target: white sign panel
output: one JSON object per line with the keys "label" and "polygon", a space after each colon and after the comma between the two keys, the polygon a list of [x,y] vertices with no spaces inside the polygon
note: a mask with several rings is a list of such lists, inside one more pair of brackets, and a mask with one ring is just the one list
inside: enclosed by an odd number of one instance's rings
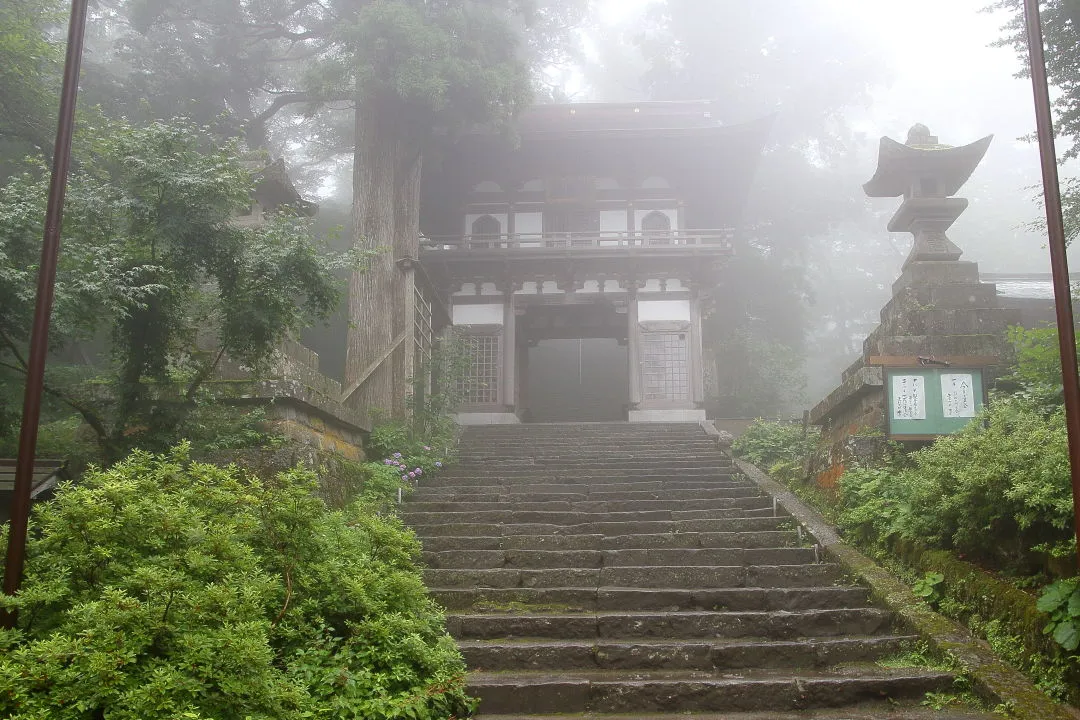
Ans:
{"label": "white sign panel", "polygon": [[893,399],[892,418],[896,420],[926,420],[925,395],[925,384],[923,376],[909,375],[893,375],[892,380],[893,385],[892,390]]}
{"label": "white sign panel", "polygon": [[969,374],[941,374],[942,399],[944,416],[948,418],[975,418],[976,409],[973,376]]}

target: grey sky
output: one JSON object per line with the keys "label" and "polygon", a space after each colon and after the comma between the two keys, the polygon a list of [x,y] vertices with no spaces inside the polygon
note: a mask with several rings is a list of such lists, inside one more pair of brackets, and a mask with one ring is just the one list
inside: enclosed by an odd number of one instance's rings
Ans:
{"label": "grey sky", "polygon": [[[899,3],[876,0],[821,0],[823,11],[835,13],[858,28],[871,47],[878,48],[891,73],[889,86],[875,90],[867,106],[851,108],[848,115],[855,129],[866,136],[866,179],[874,173],[872,150],[881,134],[903,140],[909,127],[917,121],[927,125],[944,143],[960,145],[992,133],[997,137],[983,164],[960,194],[971,199],[971,206],[949,235],[966,251],[965,259],[978,260],[985,271],[1044,272],[1050,268],[1042,237],[1022,227],[1039,216],[1042,208],[1033,200],[1033,186],[1040,182],[1037,147],[1018,139],[1034,130],[1034,113],[1030,82],[1014,77],[1020,62],[1011,48],[994,48],[989,45],[1001,36],[1002,16],[981,12],[990,0],[909,0]],[[607,21],[626,21],[639,15],[651,0],[601,0]],[[876,207],[890,208],[898,204],[891,200],[873,201]],[[910,236],[898,235],[895,242],[906,249]]]}

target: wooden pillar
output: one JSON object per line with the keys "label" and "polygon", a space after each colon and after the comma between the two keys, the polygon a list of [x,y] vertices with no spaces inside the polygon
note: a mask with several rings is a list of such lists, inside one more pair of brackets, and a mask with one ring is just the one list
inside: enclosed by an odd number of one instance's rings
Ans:
{"label": "wooden pillar", "polygon": [[642,401],[642,390],[640,332],[638,317],[637,281],[633,279],[627,280],[628,302],[627,320],[628,324],[628,336],[629,392],[629,403],[631,411],[639,409]]}
{"label": "wooden pillar", "polygon": [[[705,385],[702,330],[701,303],[698,291],[695,287],[691,286],[690,297],[690,317],[691,325],[689,342],[690,358],[691,397],[694,408],[703,408],[705,404]],[[684,285],[688,284],[683,280]]]}
{"label": "wooden pillar", "polygon": [[514,283],[507,283],[505,291],[504,310],[504,318],[502,342],[502,374],[499,401],[501,405],[506,406],[509,412],[515,412],[517,403],[516,364],[516,353],[517,349],[516,334],[516,315],[514,305]]}

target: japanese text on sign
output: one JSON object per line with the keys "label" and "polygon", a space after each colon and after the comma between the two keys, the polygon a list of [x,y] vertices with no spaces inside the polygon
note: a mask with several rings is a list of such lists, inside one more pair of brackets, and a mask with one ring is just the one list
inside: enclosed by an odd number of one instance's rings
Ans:
{"label": "japanese text on sign", "polygon": [[942,403],[944,416],[948,418],[974,418],[976,410],[973,376],[969,374],[941,374]]}
{"label": "japanese text on sign", "polygon": [[925,393],[925,385],[923,376],[911,375],[897,375],[892,377],[892,417],[896,420],[926,420]]}

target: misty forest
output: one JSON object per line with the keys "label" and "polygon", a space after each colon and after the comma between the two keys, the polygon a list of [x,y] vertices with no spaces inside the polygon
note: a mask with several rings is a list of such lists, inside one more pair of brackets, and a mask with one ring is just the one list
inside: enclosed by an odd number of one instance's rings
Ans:
{"label": "misty forest", "polygon": [[[1080,717],[1080,575],[1070,430],[1067,316],[1056,310],[1048,216],[1033,83],[1029,24],[1039,6],[1066,249],[1080,229],[1080,0],[753,0],[0,0],[0,548],[0,716],[22,720],[196,720],[702,717],[733,720],[1048,719]],[[70,148],[62,141],[64,76],[79,61]],[[55,277],[50,277],[48,208],[63,207]]]}

